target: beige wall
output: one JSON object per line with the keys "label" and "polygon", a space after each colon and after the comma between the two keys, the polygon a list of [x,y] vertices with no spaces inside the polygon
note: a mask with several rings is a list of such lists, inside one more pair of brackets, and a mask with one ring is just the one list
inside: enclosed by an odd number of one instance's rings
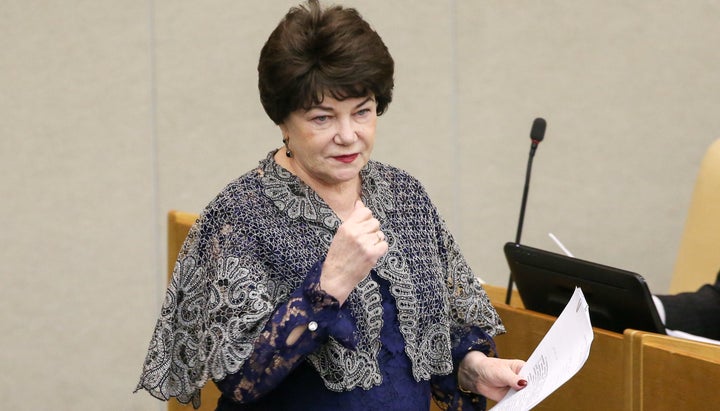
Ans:
{"label": "beige wall", "polygon": [[[280,141],[280,134],[264,115],[257,98],[255,65],[263,41],[293,1],[80,1],[5,0],[0,7],[0,255],[2,259],[0,297],[0,408],[11,410],[161,410],[164,405],[144,393],[132,394],[160,303],[165,272],[165,213],[172,208],[198,212],[227,181],[249,169]],[[546,232],[553,231],[579,257],[641,272],[657,293],[667,289],[697,167],[705,148],[720,135],[720,1],[426,1],[354,1],[345,4],[356,5],[387,41],[397,65],[395,101],[381,121],[375,158],[406,168],[426,184],[478,274],[489,283],[504,285],[508,276],[500,246],[514,238],[529,143],[529,128],[536,115],[548,119],[548,133],[537,153],[523,240],[528,244],[556,251]]]}

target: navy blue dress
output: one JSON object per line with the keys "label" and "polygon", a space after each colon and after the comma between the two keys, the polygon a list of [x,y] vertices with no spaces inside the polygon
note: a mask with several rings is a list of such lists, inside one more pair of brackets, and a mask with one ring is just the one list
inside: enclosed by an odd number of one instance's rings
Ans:
{"label": "navy blue dress", "polygon": [[[374,279],[381,285],[383,314],[383,326],[381,336],[382,345],[378,358],[383,379],[386,383],[367,390],[359,388],[349,391],[336,392],[326,389],[322,380],[316,370],[306,362],[302,362],[276,387],[256,401],[245,404],[239,404],[231,399],[233,389],[239,379],[253,377],[245,375],[234,375],[217,384],[222,391],[230,393],[221,397],[217,411],[295,410],[332,411],[342,410],[353,411],[382,410],[405,411],[429,410],[431,395],[430,381],[415,381],[410,372],[411,364],[404,352],[404,341],[399,329],[394,301],[390,293],[388,283],[373,274]],[[348,310],[340,309],[341,315],[349,315]]]}

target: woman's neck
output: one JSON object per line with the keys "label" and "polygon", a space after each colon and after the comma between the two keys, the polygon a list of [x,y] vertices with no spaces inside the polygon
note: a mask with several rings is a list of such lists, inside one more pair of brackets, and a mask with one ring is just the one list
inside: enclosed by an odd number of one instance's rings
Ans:
{"label": "woman's neck", "polygon": [[355,184],[343,184],[343,187],[319,188],[311,186],[343,222],[349,217],[353,210],[357,201],[360,200],[360,177],[358,176],[357,181],[352,182]]}
{"label": "woman's neck", "polygon": [[281,149],[274,157],[277,163],[297,177],[315,191],[335,213],[341,220],[345,221],[353,211],[356,201],[360,200],[361,186],[361,179],[359,175],[352,180],[336,184],[325,184],[322,182],[303,177],[295,168],[291,159],[286,157]]}

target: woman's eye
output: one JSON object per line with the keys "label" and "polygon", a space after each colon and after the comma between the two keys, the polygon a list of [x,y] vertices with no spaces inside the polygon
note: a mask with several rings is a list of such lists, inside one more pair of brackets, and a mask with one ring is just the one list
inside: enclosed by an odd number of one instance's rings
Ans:
{"label": "woman's eye", "polygon": [[322,123],[326,122],[329,118],[329,116],[325,115],[320,115],[322,116],[317,116],[313,118],[313,122],[314,121],[318,123]]}
{"label": "woman's eye", "polygon": [[356,114],[359,116],[364,116],[370,113],[370,109],[368,108],[360,110]]}

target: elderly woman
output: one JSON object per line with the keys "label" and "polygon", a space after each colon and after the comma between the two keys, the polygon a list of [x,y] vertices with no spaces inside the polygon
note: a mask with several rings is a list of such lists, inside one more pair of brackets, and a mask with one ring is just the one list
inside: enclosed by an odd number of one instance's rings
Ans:
{"label": "elderly woman", "polygon": [[322,10],[316,0],[310,0],[306,6],[292,8],[271,34],[259,57],[259,91],[265,111],[281,130],[284,148],[270,152],[258,167],[233,181],[209,204],[191,230],[176,263],[173,277],[152,339],[139,386],[159,398],[198,402],[199,389],[210,379],[222,390],[217,410],[428,410],[432,396],[444,408],[455,410],[485,409],[485,397],[498,400],[511,388],[520,389],[526,384],[517,374],[524,362],[495,358],[493,336],[504,331],[502,323],[421,184],[402,170],[371,160],[378,116],[386,110],[392,98],[394,62],[380,37],[355,10],[336,6]]}

